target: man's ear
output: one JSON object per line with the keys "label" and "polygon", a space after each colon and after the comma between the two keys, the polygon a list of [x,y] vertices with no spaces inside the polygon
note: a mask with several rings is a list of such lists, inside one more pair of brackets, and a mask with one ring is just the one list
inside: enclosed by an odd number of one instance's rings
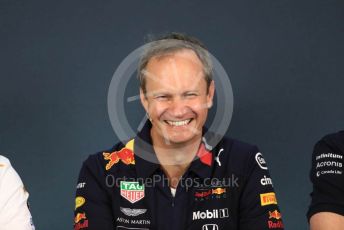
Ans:
{"label": "man's ear", "polygon": [[146,96],[145,93],[144,93],[142,88],[140,88],[140,97],[141,103],[143,106],[146,112],[147,114],[148,112],[148,101]]}
{"label": "man's ear", "polygon": [[214,80],[212,80],[209,86],[208,91],[207,100],[207,104],[208,108],[211,108],[213,104],[213,99],[215,91],[215,85]]}

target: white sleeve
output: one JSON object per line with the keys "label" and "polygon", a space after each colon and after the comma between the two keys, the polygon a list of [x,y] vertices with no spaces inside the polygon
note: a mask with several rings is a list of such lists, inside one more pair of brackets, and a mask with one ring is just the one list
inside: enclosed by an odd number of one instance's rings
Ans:
{"label": "white sleeve", "polygon": [[16,172],[12,167],[8,159],[0,155],[0,222],[1,230],[35,230],[34,226],[32,222],[32,218],[28,207],[27,202],[29,194],[24,188],[24,186],[19,176]]}

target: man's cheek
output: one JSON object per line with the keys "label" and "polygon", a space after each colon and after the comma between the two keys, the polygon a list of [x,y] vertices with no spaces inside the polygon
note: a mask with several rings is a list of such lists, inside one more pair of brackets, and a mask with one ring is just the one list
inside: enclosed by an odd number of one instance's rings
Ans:
{"label": "man's cheek", "polygon": [[200,104],[202,103],[196,105],[195,104],[192,108],[193,111],[198,114],[202,114],[206,112],[208,108],[207,109],[207,104],[205,103]]}
{"label": "man's cheek", "polygon": [[208,104],[206,99],[205,101],[202,97],[202,99],[198,99],[198,100],[193,102],[191,106],[193,106],[191,107],[198,111],[201,111],[208,108]]}
{"label": "man's cheek", "polygon": [[157,107],[159,106],[155,107],[154,107],[149,111],[151,111],[150,115],[157,119],[163,119],[163,115],[165,110],[167,110],[163,107],[161,106]]}

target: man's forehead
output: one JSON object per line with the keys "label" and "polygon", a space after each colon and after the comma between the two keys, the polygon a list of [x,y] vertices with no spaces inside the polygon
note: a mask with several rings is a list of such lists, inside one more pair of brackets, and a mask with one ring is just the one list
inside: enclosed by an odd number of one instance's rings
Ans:
{"label": "man's forehead", "polygon": [[183,94],[195,92],[196,93],[200,93],[207,89],[206,88],[206,82],[203,76],[197,80],[184,82],[170,81],[164,82],[166,81],[162,81],[158,83],[157,84],[152,81],[147,85],[147,89],[146,93],[150,95],[158,95],[162,94],[167,95],[183,95]]}

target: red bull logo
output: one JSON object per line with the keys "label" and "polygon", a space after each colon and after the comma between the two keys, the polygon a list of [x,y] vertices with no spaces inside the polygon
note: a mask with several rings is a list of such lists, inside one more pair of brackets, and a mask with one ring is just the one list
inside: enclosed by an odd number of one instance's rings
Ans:
{"label": "red bull logo", "polygon": [[85,221],[86,217],[86,214],[84,213],[77,213],[74,220],[76,224],[80,222],[80,221],[84,219]]}
{"label": "red bull logo", "polygon": [[280,229],[284,228],[284,225],[282,221],[272,222],[274,221],[268,221],[268,228],[271,229]]}
{"label": "red bull logo", "polygon": [[88,220],[84,220],[84,222],[83,223],[79,223],[75,224],[74,229],[75,230],[79,230],[85,228],[89,227],[88,226]]}
{"label": "red bull logo", "polygon": [[269,211],[269,219],[272,219],[273,218],[277,220],[281,219],[282,215],[281,217],[281,213],[276,210],[275,210],[272,212]]}
{"label": "red bull logo", "polygon": [[106,153],[106,152],[103,153],[104,159],[109,161],[106,165],[106,170],[112,169],[111,168],[112,166],[116,164],[120,161],[125,164],[127,165],[131,164],[135,164],[134,154],[133,150],[134,144],[134,139],[133,139],[129,141],[121,150],[110,153]]}
{"label": "red bull logo", "polygon": [[217,189],[212,189],[212,194],[220,195],[226,192],[226,189],[224,188],[215,188]]}
{"label": "red bull logo", "polygon": [[212,190],[211,189],[206,191],[195,192],[194,196],[197,198],[203,198],[208,196],[212,194]]}

